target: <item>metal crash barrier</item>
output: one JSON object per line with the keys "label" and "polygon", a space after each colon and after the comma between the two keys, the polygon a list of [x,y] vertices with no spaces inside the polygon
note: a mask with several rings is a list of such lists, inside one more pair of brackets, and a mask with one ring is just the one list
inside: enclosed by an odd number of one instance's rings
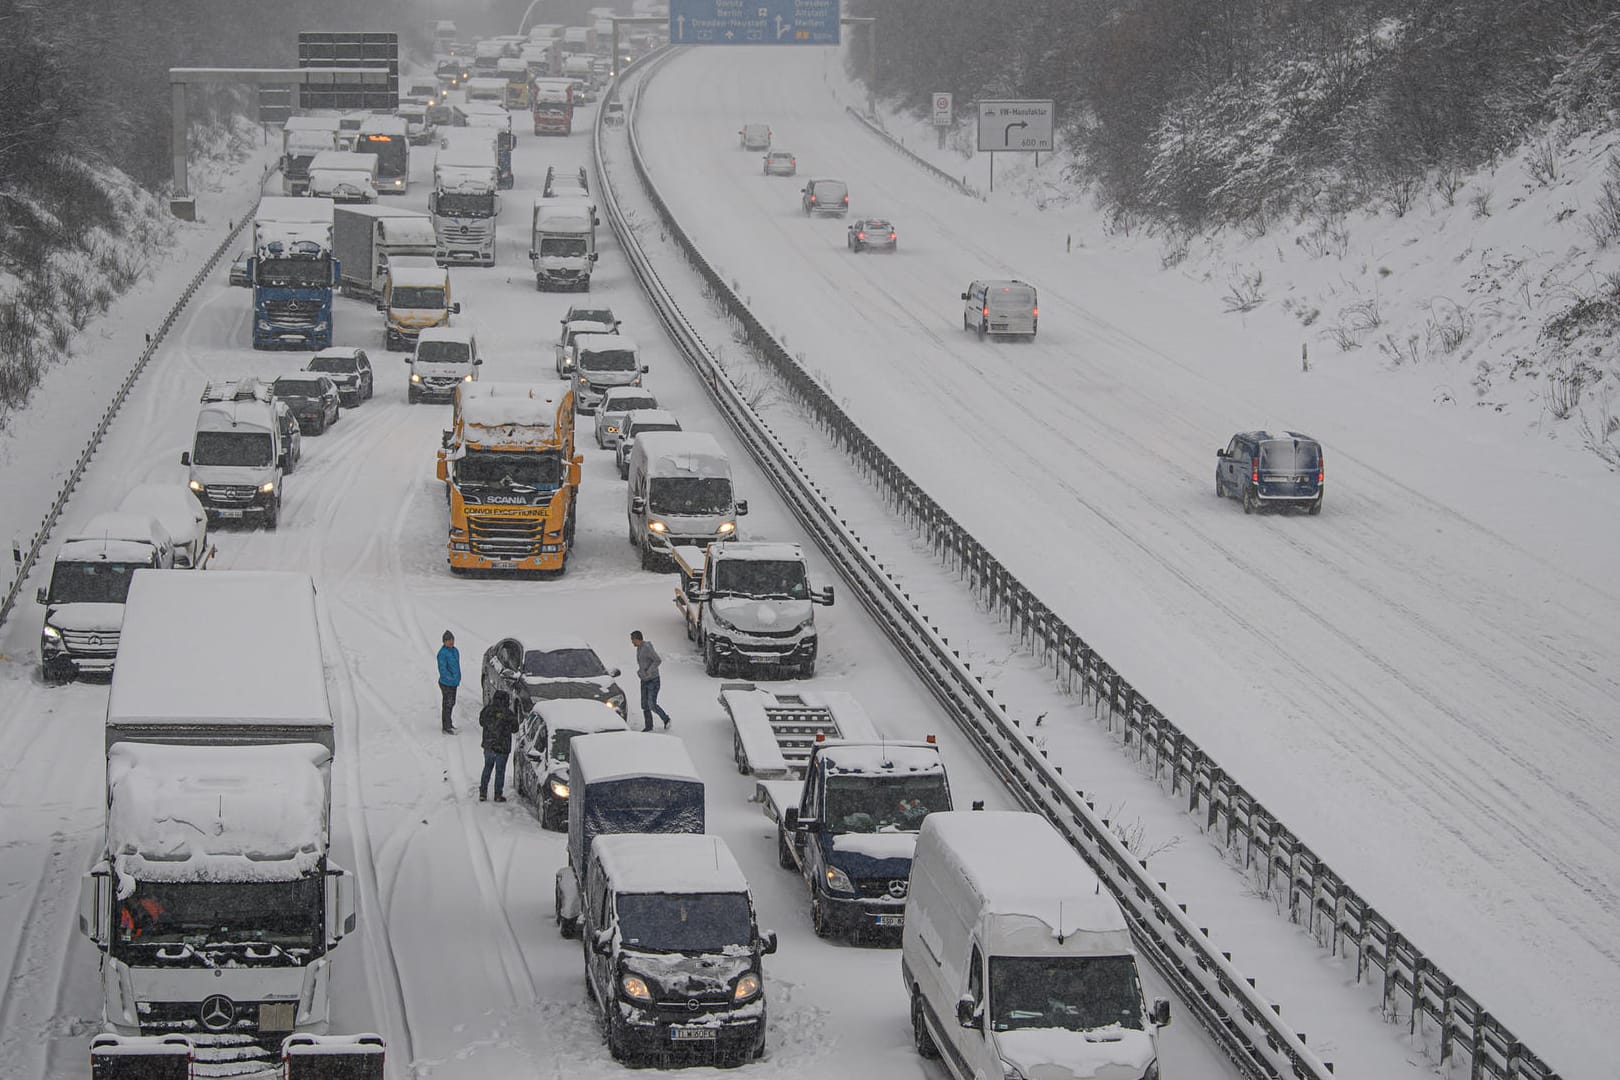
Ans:
{"label": "metal crash barrier", "polygon": [[145,1036],[125,1036],[103,1034],[95,1037],[90,1048],[92,1080],[192,1080],[195,1057],[195,1049],[189,1038],[183,1035]]}
{"label": "metal crash barrier", "polygon": [[384,1080],[385,1042],[379,1034],[366,1033],[353,1035],[328,1035],[294,1034],[284,1040],[282,1046],[282,1080]]}

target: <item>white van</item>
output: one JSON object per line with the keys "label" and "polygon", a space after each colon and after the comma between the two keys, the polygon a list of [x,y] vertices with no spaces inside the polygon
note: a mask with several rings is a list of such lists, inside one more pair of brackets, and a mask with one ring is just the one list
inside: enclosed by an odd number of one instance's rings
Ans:
{"label": "white van", "polygon": [[965,330],[975,330],[981,340],[988,335],[1026,335],[1032,339],[1036,337],[1038,322],[1038,298],[1036,289],[1027,283],[1015,279],[974,281],[960,297],[964,302],[963,326]]}
{"label": "white van", "polygon": [[648,366],[640,362],[637,344],[629,336],[615,332],[577,334],[573,340],[574,401],[577,413],[592,415],[609,388],[642,385],[642,375],[648,372]]}
{"label": "white van", "polygon": [[660,557],[668,558],[676,545],[704,547],[709,543],[734,539],[737,534],[737,518],[747,513],[747,502],[735,497],[728,457],[711,434],[696,432],[650,432],[637,439],[628,464],[627,514],[629,542],[640,550],[642,568],[651,568]]}
{"label": "white van", "polygon": [[911,867],[902,943],[902,974],[908,995],[914,1044],[923,1058],[940,1058],[955,1078],[1063,1076],[1077,1080],[1158,1077],[1156,1029],[1169,1023],[1169,1001],[1144,1002],[1131,936],[1122,911],[1081,857],[1043,817],[1027,812],[954,811],[929,814],[922,824]]}
{"label": "white van", "polygon": [[418,334],[414,352],[405,359],[410,366],[408,402],[413,405],[423,400],[453,401],[456,389],[464,382],[476,381],[482,361],[475,336],[470,329],[439,326],[425,329]]}

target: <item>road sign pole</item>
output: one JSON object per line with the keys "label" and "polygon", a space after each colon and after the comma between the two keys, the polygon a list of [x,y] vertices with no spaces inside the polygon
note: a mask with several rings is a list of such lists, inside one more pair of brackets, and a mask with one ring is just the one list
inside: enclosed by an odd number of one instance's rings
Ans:
{"label": "road sign pole", "polygon": [[994,189],[994,151],[989,151],[990,162],[989,177],[989,191],[993,193]]}

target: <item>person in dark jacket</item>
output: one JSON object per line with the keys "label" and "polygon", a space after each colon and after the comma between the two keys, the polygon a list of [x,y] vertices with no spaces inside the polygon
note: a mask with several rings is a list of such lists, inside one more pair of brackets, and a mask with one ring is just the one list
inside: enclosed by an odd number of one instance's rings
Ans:
{"label": "person in dark jacket", "polygon": [[453,633],[447,629],[442,636],[442,645],[437,655],[438,682],[441,691],[442,731],[448,734],[456,732],[453,722],[453,712],[461,676],[459,651],[456,647]]}
{"label": "person in dark jacket", "polygon": [[494,802],[506,802],[503,791],[508,762],[512,747],[512,737],[518,726],[518,718],[511,705],[508,694],[504,691],[496,694],[480,713],[480,722],[485,762],[480,782],[479,793],[480,801],[486,801],[492,773],[494,778]]}
{"label": "person in dark jacket", "polygon": [[661,658],[650,641],[645,640],[641,631],[632,631],[631,641],[636,650],[637,672],[641,690],[641,705],[644,717],[644,731],[653,731],[653,714],[662,718],[663,727],[667,730],[670,726],[671,719],[658,703],[657,699],[661,686],[660,666]]}

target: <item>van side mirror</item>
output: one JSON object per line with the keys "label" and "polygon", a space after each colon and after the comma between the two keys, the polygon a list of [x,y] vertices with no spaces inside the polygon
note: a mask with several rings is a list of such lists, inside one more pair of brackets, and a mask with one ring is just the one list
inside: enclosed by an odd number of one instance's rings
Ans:
{"label": "van side mirror", "polygon": [[956,1006],[956,1015],[960,1027],[978,1030],[982,1027],[982,1015],[978,1010],[978,1005],[970,995],[964,995],[958,999]]}
{"label": "van side mirror", "polygon": [[599,253],[595,252],[591,252],[588,257],[590,262],[595,263],[599,258]]}
{"label": "van side mirror", "polygon": [[180,458],[180,463],[184,466],[190,467],[191,463],[191,456],[189,452],[183,452]]}
{"label": "van side mirror", "polygon": [[651,366],[643,364],[640,368],[640,373],[645,374],[649,373]]}
{"label": "van side mirror", "polygon": [[378,311],[386,311],[388,306],[386,299],[379,298],[375,303],[375,309]]}
{"label": "van side mirror", "polygon": [[47,589],[41,586],[36,593],[36,602],[41,605],[44,605],[48,603]]}
{"label": "van side mirror", "polygon": [[700,582],[694,578],[687,578],[682,581],[681,586],[683,594],[690,600],[697,600],[700,589]]}
{"label": "van side mirror", "polygon": [[782,824],[785,830],[790,831],[796,831],[798,827],[798,816],[799,812],[797,807],[787,807],[783,812]]}
{"label": "van side mirror", "polygon": [[450,309],[452,314],[461,314],[461,306],[460,302],[453,302]]}
{"label": "van side mirror", "polygon": [[833,585],[829,584],[822,588],[820,602],[825,606],[833,606],[834,602],[834,589]]}
{"label": "van side mirror", "polygon": [[612,952],[612,929],[604,928],[596,933],[592,940],[592,950],[597,956],[608,957]]}
{"label": "van side mirror", "polygon": [[761,955],[771,955],[777,953],[778,943],[778,938],[775,931],[766,931],[761,937],[759,950]]}
{"label": "van side mirror", "polygon": [[631,503],[631,512],[638,515],[645,513],[646,507],[646,502],[644,497],[637,496],[632,498]]}
{"label": "van side mirror", "polygon": [[965,292],[960,294],[960,299],[964,301],[968,300],[969,298],[968,294]]}
{"label": "van side mirror", "polygon": [[481,357],[475,356],[472,362],[474,366],[482,366],[483,361]]}
{"label": "van side mirror", "polygon": [[1217,449],[1217,458],[1226,458],[1228,455],[1227,449],[1224,447]]}
{"label": "van side mirror", "polygon": [[735,504],[735,511],[737,516],[745,516],[748,512],[748,504],[746,500],[738,499]]}
{"label": "van side mirror", "polygon": [[1153,1001],[1151,1012],[1151,1020],[1155,1027],[1164,1027],[1169,1025],[1171,1021],[1170,1004],[1169,1000],[1164,998],[1158,998]]}
{"label": "van side mirror", "polygon": [[815,819],[805,819],[798,822],[798,828],[808,834],[819,834],[822,830],[822,821]]}

